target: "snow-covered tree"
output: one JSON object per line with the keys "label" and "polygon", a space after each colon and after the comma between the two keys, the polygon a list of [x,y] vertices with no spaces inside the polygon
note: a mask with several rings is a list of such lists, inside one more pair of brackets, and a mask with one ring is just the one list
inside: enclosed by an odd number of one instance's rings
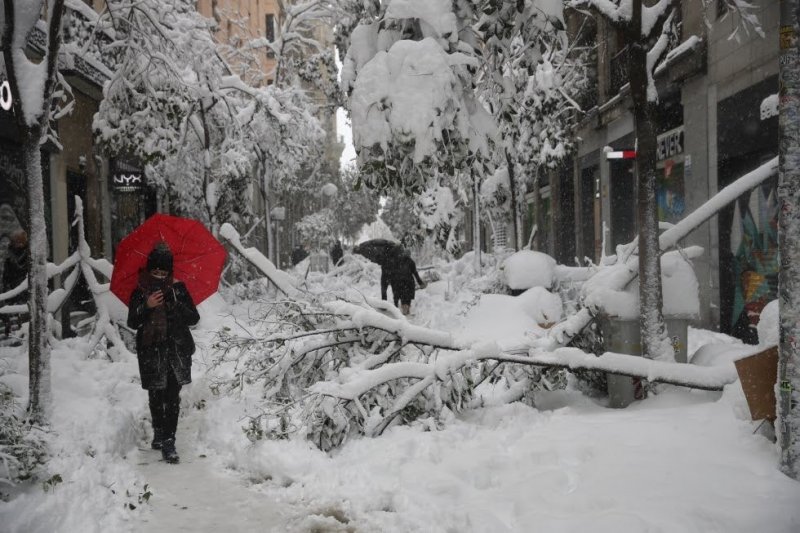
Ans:
{"label": "snow-covered tree", "polygon": [[498,126],[501,145],[495,152],[495,166],[502,170],[509,194],[507,210],[493,212],[497,221],[512,221],[515,228],[515,248],[523,246],[519,212],[524,204],[524,196],[531,186],[540,169],[554,167],[575,145],[571,128],[580,110],[575,99],[587,82],[584,51],[568,40],[564,27],[563,8],[560,2],[533,0],[522,2],[513,1],[461,0],[465,8],[475,13],[472,17],[482,56],[482,67],[477,87],[481,100],[486,103]]}
{"label": "snow-covered tree", "polygon": [[122,52],[115,74],[104,90],[105,97],[94,122],[99,139],[115,153],[131,154],[148,163],[149,175],[174,203],[172,210],[207,220],[215,232],[222,220],[238,221],[250,217],[251,195],[258,189],[268,196],[277,184],[298,174],[305,161],[315,159],[322,133],[318,121],[313,115],[314,105],[303,90],[297,87],[251,86],[233,74],[212,34],[213,21],[198,14],[192,2],[163,3],[152,0],[134,3],[112,0],[101,22],[112,26],[117,37],[116,45]]}
{"label": "snow-covered tree", "polygon": [[[104,97],[94,123],[98,138],[113,153],[133,155],[149,165],[149,174],[162,189],[170,189],[178,203],[177,209],[208,220],[212,227],[218,225],[218,208],[232,192],[238,192],[237,203],[241,206],[241,187],[234,187],[230,180],[246,175],[249,169],[248,154],[241,148],[242,129],[235,115],[242,102],[238,79],[228,75],[227,66],[219,55],[211,33],[210,22],[198,14],[191,2],[162,3],[150,0],[134,3],[111,0],[100,23],[112,27],[116,38],[114,45],[121,51],[114,75],[104,88]],[[205,213],[197,213],[200,206]]]}
{"label": "snow-covered tree", "polygon": [[[53,98],[59,79],[57,62],[61,40],[61,23],[64,10],[64,0],[1,0],[0,5],[0,43],[5,70],[12,93],[12,113],[20,134],[27,185],[28,201],[27,222],[30,252],[28,284],[29,294],[28,306],[30,317],[28,344],[29,360],[29,414],[33,423],[46,423],[50,394],[50,347],[48,341],[47,312],[47,266],[48,242],[45,221],[45,205],[40,146],[45,142],[51,127],[51,121],[55,116]],[[26,55],[27,37],[42,18],[46,31],[45,51],[41,61],[33,61]]]}
{"label": "snow-covered tree", "polygon": [[349,97],[347,102],[353,126],[353,137],[363,182],[380,191],[397,190],[417,195],[430,186],[452,186],[469,189],[473,168],[482,174],[491,157],[490,148],[494,140],[495,128],[492,119],[474,93],[475,76],[480,65],[472,31],[450,0],[403,0],[383,3],[379,12],[369,19],[375,5],[366,2],[360,22],[343,42],[350,41],[342,67],[342,89]]}
{"label": "snow-covered tree", "polygon": [[341,171],[341,185],[338,189],[336,200],[337,208],[334,213],[336,224],[336,231],[338,235],[346,240],[352,241],[356,239],[363,226],[372,223],[376,219],[380,207],[378,194],[365,187],[356,187],[357,181],[357,174],[354,168],[349,167]]}
{"label": "snow-covered tree", "polygon": [[505,167],[512,186],[510,208],[502,212],[503,222],[517,219],[516,213],[539,166],[552,166],[572,148],[570,128],[577,106],[573,98],[585,83],[584,69],[575,50],[570,49],[563,23],[562,3],[539,0],[520,1],[452,0],[426,2],[406,1],[385,2],[378,9],[373,2],[340,2],[348,16],[339,26],[340,45],[346,48],[342,80],[349,102],[362,179],[369,185],[383,191],[398,189],[408,194],[436,195],[441,186],[451,187],[461,211],[482,181],[492,175],[498,166]]}
{"label": "snow-covered tree", "polygon": [[391,231],[393,235],[407,246],[421,244],[426,236],[424,229],[420,223],[420,219],[417,214],[416,198],[397,194],[395,194],[387,197],[381,211],[380,218]]}

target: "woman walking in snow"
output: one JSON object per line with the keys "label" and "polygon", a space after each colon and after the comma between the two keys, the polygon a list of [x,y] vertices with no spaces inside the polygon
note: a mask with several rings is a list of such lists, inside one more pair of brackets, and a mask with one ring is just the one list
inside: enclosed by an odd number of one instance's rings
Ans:
{"label": "woman walking in snow", "polygon": [[136,345],[142,387],[148,391],[153,430],[152,449],[161,449],[163,458],[168,463],[179,463],[175,443],[175,437],[180,407],[179,394],[182,386],[191,383],[191,364],[195,346],[189,327],[199,322],[199,314],[184,283],[173,279],[173,255],[165,243],[158,243],[148,256],[146,269],[140,271],[138,284],[132,295],[129,303],[128,326],[137,330]]}

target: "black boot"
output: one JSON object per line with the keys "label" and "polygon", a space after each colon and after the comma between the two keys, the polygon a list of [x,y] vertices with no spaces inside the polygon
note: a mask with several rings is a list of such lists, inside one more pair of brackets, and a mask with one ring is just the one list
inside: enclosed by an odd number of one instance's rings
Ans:
{"label": "black boot", "polygon": [[163,431],[159,428],[154,427],[153,430],[154,435],[151,444],[151,448],[154,450],[161,450],[162,448],[164,438]]}
{"label": "black boot", "polygon": [[162,457],[166,462],[171,464],[175,464],[179,463],[179,457],[175,445],[175,438],[167,438],[162,441]]}

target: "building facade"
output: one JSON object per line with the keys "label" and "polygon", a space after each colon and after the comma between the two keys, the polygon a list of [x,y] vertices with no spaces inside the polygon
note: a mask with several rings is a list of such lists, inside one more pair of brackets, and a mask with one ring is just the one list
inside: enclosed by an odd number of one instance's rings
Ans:
{"label": "building facade", "polygon": [[[764,36],[737,27],[738,19],[726,11],[724,2],[682,2],[679,41],[655,72],[660,101],[655,125],[658,136],[658,207],[660,220],[671,224],[686,216],[728,184],[778,154],[777,116],[767,111],[762,114],[762,101],[777,93],[779,0],[760,1],[757,13]],[[598,261],[602,253],[613,254],[616,246],[632,241],[637,235],[635,167],[633,159],[606,159],[605,150],[635,150],[636,143],[627,71],[627,43],[600,17],[588,25],[596,46],[596,79],[591,93],[585,99],[585,113],[575,134],[580,139],[576,153],[542,183],[551,227],[546,250],[562,261],[575,257]],[[682,246],[700,245],[706,252],[693,262],[700,286],[701,308],[700,325],[737,336],[749,342],[756,342],[756,325],[762,307],[777,296],[777,175],[715,216],[686,238]]]}
{"label": "building facade", "polygon": [[[68,4],[63,19],[63,40],[58,68],[71,88],[72,110],[57,121],[58,144],[49,142],[42,147],[42,156],[45,197],[49,199],[46,208],[50,260],[57,263],[64,260],[77,246],[76,230],[71,224],[75,214],[76,195],[83,201],[87,240],[95,256],[112,257],[114,228],[120,217],[114,211],[115,191],[108,158],[93,141],[92,122],[101,100],[103,84],[110,79],[111,59],[102,45],[102,35],[99,41],[90,39],[96,14],[102,7],[102,1]],[[0,110],[0,254],[5,252],[8,234],[16,228],[26,229],[27,191],[21,160],[20,138],[10,111]],[[43,55],[46,38],[40,27],[35,27],[28,39],[28,53],[34,57]],[[5,68],[0,57],[0,79],[5,79]],[[141,219],[144,214],[136,212],[136,219]],[[87,41],[93,42],[84,50]]]}

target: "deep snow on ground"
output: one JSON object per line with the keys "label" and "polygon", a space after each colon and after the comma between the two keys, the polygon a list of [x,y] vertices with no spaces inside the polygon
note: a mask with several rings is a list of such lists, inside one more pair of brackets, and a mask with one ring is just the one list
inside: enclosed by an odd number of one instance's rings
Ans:
{"label": "deep snow on ground", "polygon": [[[227,306],[217,295],[202,306],[192,385],[183,389],[178,444],[183,464],[167,465],[150,449],[145,392],[137,384],[135,361],[117,363],[87,358],[80,340],[59,343],[53,357],[54,409],[54,456],[47,471],[61,473],[65,482],[46,494],[37,484],[9,503],[0,503],[0,530],[33,532],[114,531],[202,531],[517,532],[800,532],[800,485],[777,471],[777,451],[770,441],[756,433],[738,383],[717,394],[663,386],[660,393],[623,410],[606,409],[602,399],[589,399],[570,386],[568,390],[537,393],[537,409],[520,404],[484,408],[456,415],[442,430],[430,431],[425,423],[393,428],[377,439],[355,439],[328,456],[303,440],[249,441],[242,428],[256,398],[216,396],[209,387],[229,370],[221,366],[211,369],[213,332],[222,325],[243,332],[255,302]],[[456,278],[432,283],[414,300],[412,322],[459,333],[473,320],[486,335],[523,338],[538,327],[533,319],[494,329],[490,321],[506,321],[503,314],[491,312],[503,298],[481,298]],[[310,273],[305,287],[315,291],[355,291],[379,297],[379,270],[370,266],[359,279]],[[743,350],[728,337],[700,330],[690,330],[690,354],[709,341],[716,345],[703,351],[717,357]],[[26,384],[24,357],[8,348],[0,356],[16,371],[1,378],[23,395]],[[138,502],[146,483],[152,494],[149,503]]]}
{"label": "deep snow on ground", "polygon": [[[135,521],[136,513],[130,506],[140,507],[139,496],[145,492],[143,479],[124,457],[135,447],[142,428],[147,399],[138,383],[138,372],[135,361],[110,363],[106,358],[87,358],[87,346],[80,338],[58,342],[54,347],[51,358],[53,390],[52,421],[51,430],[47,435],[51,457],[38,483],[21,487],[27,490],[7,503],[0,502],[0,532],[92,532],[127,531]],[[5,372],[0,378],[19,396],[19,405],[25,405],[27,393],[27,357],[20,348],[1,348],[0,363]],[[45,493],[41,482],[57,474],[63,480]]]}

